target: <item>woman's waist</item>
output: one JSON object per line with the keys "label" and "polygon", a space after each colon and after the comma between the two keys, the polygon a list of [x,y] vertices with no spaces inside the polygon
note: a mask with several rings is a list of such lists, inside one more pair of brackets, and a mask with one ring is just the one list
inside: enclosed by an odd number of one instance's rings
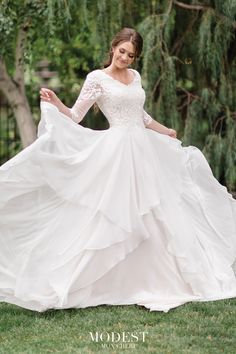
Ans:
{"label": "woman's waist", "polygon": [[125,117],[125,116],[123,117],[116,118],[112,117],[107,117],[110,127],[119,128],[123,128],[123,129],[136,127],[141,128],[145,128],[145,126],[143,120],[139,117]]}

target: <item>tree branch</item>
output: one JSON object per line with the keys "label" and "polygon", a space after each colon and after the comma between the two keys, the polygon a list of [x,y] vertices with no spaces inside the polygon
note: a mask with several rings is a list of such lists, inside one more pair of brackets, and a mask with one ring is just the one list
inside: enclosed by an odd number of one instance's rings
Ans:
{"label": "tree branch", "polygon": [[167,11],[165,14],[165,15],[169,16],[171,12],[173,4],[173,0],[170,0],[169,3]]}
{"label": "tree branch", "polygon": [[20,27],[20,28],[18,32],[16,45],[15,56],[15,71],[14,80],[22,89],[24,86],[24,53],[26,44],[27,36],[28,25],[24,24]]}
{"label": "tree branch", "polygon": [[[179,1],[175,0],[173,0],[173,4],[174,4],[182,8],[190,10],[198,10],[196,11],[204,10],[202,11],[210,10],[214,11],[217,17],[218,17],[224,21],[227,20],[231,20],[228,17],[220,13],[213,8],[209,6],[203,5],[189,5]],[[236,21],[231,21],[233,28],[235,28],[236,30]]]}
{"label": "tree branch", "polygon": [[173,0],[173,3],[178,6],[185,9],[194,10],[205,10],[210,9],[210,7],[205,5],[189,5],[179,1]]}
{"label": "tree branch", "polygon": [[0,59],[0,89],[3,93],[7,99],[10,104],[14,98],[14,95],[17,89],[17,87],[15,83],[9,75],[7,71],[6,65],[4,60],[1,56]]}
{"label": "tree branch", "polygon": [[2,86],[1,83],[6,81],[7,80],[11,80],[7,72],[7,71],[6,67],[5,62],[1,56],[0,58],[0,87]]}
{"label": "tree branch", "polygon": [[1,56],[0,59],[0,89],[7,98],[8,99],[10,99],[10,92],[14,91],[16,88],[16,87],[13,81],[9,75],[7,71],[6,65],[4,60]]}

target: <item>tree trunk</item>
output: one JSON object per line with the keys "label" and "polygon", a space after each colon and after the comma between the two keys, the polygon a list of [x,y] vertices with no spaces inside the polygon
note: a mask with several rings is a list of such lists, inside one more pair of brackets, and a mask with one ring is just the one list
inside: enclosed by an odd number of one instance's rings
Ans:
{"label": "tree trunk", "polygon": [[27,38],[27,33],[28,27],[24,24],[18,31],[16,47],[15,54],[15,73],[14,78],[10,76],[7,71],[6,64],[3,58],[0,57],[0,89],[6,98],[14,113],[16,118],[22,144],[23,148],[31,144],[36,138],[36,128],[28,102],[25,92],[24,79],[24,55],[25,45]]}
{"label": "tree trunk", "polygon": [[21,140],[23,148],[31,144],[36,138],[36,126],[34,122],[28,102],[24,89],[23,90],[18,86],[16,84],[9,76],[5,77],[0,75],[0,88],[7,100],[15,115],[15,116],[19,130]]}
{"label": "tree trunk", "polygon": [[25,147],[31,144],[36,138],[36,126],[33,120],[32,114],[26,97],[25,96],[20,94],[21,93],[17,93],[15,94],[16,98],[16,103],[12,102],[11,106],[15,115],[17,123],[19,130],[22,146]]}

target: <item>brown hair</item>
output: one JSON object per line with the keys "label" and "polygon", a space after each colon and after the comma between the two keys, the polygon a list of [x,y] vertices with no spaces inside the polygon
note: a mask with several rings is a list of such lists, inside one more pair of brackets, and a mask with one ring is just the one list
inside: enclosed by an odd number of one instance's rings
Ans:
{"label": "brown hair", "polygon": [[134,29],[125,27],[120,31],[116,34],[111,43],[111,48],[109,54],[109,58],[103,65],[104,68],[108,67],[111,63],[112,61],[113,53],[112,48],[117,46],[118,45],[123,42],[129,41],[134,45],[135,51],[135,59],[139,57],[142,51],[143,43],[143,39],[141,35],[136,31]]}

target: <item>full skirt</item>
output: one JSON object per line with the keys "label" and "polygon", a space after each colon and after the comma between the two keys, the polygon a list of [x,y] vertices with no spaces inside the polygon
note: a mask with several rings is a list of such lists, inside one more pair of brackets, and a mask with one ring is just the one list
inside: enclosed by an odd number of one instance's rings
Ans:
{"label": "full skirt", "polygon": [[103,304],[117,305],[136,304],[147,307],[150,311],[167,311],[189,301],[208,301],[236,297],[236,279],[234,265],[236,254],[236,201],[223,185],[214,177],[206,159],[200,150],[193,146],[183,147],[181,141],[143,127],[114,126],[102,131],[89,129],[75,123],[49,103],[43,102],[37,140],[0,167],[0,300],[40,312],[50,309],[81,308]]}

